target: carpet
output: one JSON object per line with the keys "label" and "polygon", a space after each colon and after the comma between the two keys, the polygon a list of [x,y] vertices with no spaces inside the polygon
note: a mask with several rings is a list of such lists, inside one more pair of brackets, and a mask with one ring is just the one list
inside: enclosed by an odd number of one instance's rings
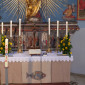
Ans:
{"label": "carpet", "polygon": [[8,84],[11,85],[71,85],[68,83],[43,83],[41,84]]}
{"label": "carpet", "polygon": [[[73,81],[69,82],[71,83],[46,83],[38,84],[40,83],[36,84],[35,83],[33,84],[8,84],[11,85],[78,85],[78,83]],[[4,83],[4,85],[5,85],[5,84]]]}
{"label": "carpet", "polygon": [[71,80],[70,85],[78,85],[78,83],[76,82],[72,81]]}

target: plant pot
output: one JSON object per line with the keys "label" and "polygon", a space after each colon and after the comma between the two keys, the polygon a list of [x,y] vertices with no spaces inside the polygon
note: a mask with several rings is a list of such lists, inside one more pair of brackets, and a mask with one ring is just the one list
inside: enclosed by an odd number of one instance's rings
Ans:
{"label": "plant pot", "polygon": [[67,56],[69,54],[62,54],[63,56]]}
{"label": "plant pot", "polygon": [[65,56],[68,55],[66,51],[61,52],[64,54],[61,54]]}
{"label": "plant pot", "polygon": [[5,55],[2,56],[5,57]]}

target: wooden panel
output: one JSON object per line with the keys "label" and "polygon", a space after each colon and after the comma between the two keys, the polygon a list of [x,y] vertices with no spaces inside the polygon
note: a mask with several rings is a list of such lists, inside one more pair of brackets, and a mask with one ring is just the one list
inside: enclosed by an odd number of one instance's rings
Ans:
{"label": "wooden panel", "polygon": [[[49,83],[53,82],[51,83],[66,82],[70,82],[70,63],[72,62],[68,62],[64,61],[66,62],[61,61],[63,62],[57,61],[59,62],[51,62],[53,63],[49,62],[41,62],[43,63],[39,62],[18,62],[18,63],[16,62],[12,63],[14,62],[9,63],[8,74],[8,82],[11,83]],[[33,79],[30,77],[25,77],[27,76],[26,73],[30,74],[35,72],[36,71],[41,71],[46,74],[46,77],[41,80],[37,80]],[[4,63],[0,63],[1,75],[1,83],[5,83],[5,72]]]}
{"label": "wooden panel", "polygon": [[[40,66],[40,62],[32,62],[33,66],[32,64],[32,73],[34,73],[36,71],[41,71],[40,68],[41,64]],[[32,79],[32,83],[36,83],[34,82],[39,83],[42,81],[38,80]]]}
{"label": "wooden panel", "polygon": [[5,68],[4,63],[2,63],[1,68],[1,83],[5,83]]}
{"label": "wooden panel", "polygon": [[64,79],[63,77],[65,83],[66,82],[70,82],[70,68],[71,62],[68,62],[66,61],[61,63],[64,63],[62,64],[63,66],[62,65],[63,71],[63,75]]}
{"label": "wooden panel", "polygon": [[0,85],[1,85],[1,74],[2,62],[0,62]]}
{"label": "wooden panel", "polygon": [[63,72],[62,66],[62,62],[58,61],[60,62],[52,62],[52,83],[55,82],[59,82],[63,81],[63,74],[62,70]]}
{"label": "wooden panel", "polygon": [[25,83],[32,83],[32,78],[28,77],[27,78],[27,73],[30,74],[32,73],[32,62],[22,62],[22,82]]}
{"label": "wooden panel", "polygon": [[70,62],[58,61],[60,62],[52,62],[52,83],[61,82],[69,82],[70,80]]}
{"label": "wooden panel", "polygon": [[30,77],[30,76],[26,78],[26,73],[31,74],[35,72],[36,71],[40,71],[40,62],[34,62],[24,63],[23,61],[22,66],[22,79],[23,83],[40,83],[41,81],[40,80],[36,80]]}
{"label": "wooden panel", "polygon": [[47,76],[42,79],[42,83],[51,83],[51,69],[52,71],[51,66],[51,62],[43,62],[42,65],[42,72],[46,74],[46,75]]}
{"label": "wooden panel", "polygon": [[[10,64],[9,62],[8,73],[8,82],[11,83],[17,83],[15,82],[20,83],[22,83],[22,77],[21,73],[22,73],[21,67],[21,63],[17,62],[19,63],[14,62],[14,64],[12,61]],[[1,83],[5,83],[5,72],[4,63],[2,64],[1,75]]]}
{"label": "wooden panel", "polygon": [[16,83],[21,83],[22,81],[22,68],[21,70],[22,66],[21,62],[13,62],[15,63],[11,62],[13,63],[9,63],[9,69],[8,73],[10,74],[11,73],[12,82],[14,83],[18,82]]}

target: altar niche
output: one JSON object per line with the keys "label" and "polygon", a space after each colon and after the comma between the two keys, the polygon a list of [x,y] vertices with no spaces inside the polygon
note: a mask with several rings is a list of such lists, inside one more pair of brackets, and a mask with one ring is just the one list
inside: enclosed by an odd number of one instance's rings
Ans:
{"label": "altar niche", "polygon": [[[25,31],[23,34],[23,50],[34,49],[38,49],[47,50],[48,46],[48,32],[46,31],[38,31],[34,29],[31,31]],[[50,43],[51,49],[54,50],[56,49],[56,40],[57,42],[56,35],[56,31],[52,31],[50,39],[51,40]]]}
{"label": "altar niche", "polygon": [[40,48],[39,37],[39,32],[37,32],[34,28],[33,32],[27,32],[26,34],[28,45],[27,44],[27,49],[35,49]]}

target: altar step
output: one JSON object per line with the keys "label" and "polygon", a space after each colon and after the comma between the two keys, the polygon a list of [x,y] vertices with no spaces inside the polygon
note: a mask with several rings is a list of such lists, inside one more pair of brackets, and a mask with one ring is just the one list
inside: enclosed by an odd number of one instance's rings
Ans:
{"label": "altar step", "polygon": [[71,85],[68,83],[48,83],[50,84],[46,83],[42,83],[38,84],[8,84],[11,85]]}

